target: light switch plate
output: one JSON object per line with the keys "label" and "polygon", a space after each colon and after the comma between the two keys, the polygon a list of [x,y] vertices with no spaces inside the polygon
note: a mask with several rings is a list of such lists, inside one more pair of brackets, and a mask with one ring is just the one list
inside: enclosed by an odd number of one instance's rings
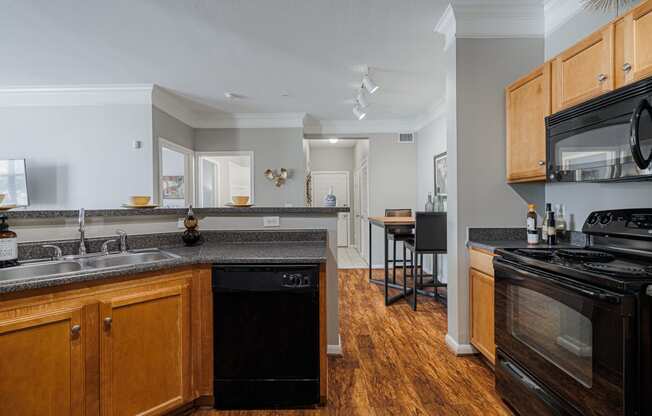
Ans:
{"label": "light switch plate", "polygon": [[280,225],[280,217],[276,216],[274,217],[263,217],[263,226],[266,227],[279,227]]}

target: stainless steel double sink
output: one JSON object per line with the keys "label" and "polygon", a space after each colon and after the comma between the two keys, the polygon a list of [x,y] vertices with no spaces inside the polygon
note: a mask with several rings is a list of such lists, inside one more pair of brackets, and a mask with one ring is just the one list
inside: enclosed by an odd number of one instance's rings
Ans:
{"label": "stainless steel double sink", "polygon": [[177,258],[180,256],[158,249],[149,249],[113,254],[101,255],[101,254],[78,257],[66,257],[59,260],[34,262],[4,269],[0,269],[0,282],[19,280],[46,278],[57,275],[62,275],[85,271],[93,272],[105,270],[123,266],[136,265]]}

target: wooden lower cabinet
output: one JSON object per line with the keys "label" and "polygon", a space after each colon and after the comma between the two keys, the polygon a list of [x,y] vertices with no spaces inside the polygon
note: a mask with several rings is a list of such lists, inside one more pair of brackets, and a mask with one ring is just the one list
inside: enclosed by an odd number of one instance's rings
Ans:
{"label": "wooden lower cabinet", "polygon": [[0,299],[0,415],[121,415],[164,415],[196,401],[204,405],[212,405],[212,307],[210,266],[192,269],[175,270],[165,273],[154,273],[119,279],[114,283],[77,286],[68,290],[42,291],[16,298]]}
{"label": "wooden lower cabinet", "polygon": [[100,304],[101,331],[100,354],[100,393],[101,415],[157,415],[180,406],[191,400],[190,321],[189,296],[189,285],[180,280],[163,284],[153,285],[108,295]]}
{"label": "wooden lower cabinet", "polygon": [[471,344],[484,356],[493,364],[495,364],[494,314],[494,277],[471,268],[469,276],[470,282],[470,298]]}
{"label": "wooden lower cabinet", "polygon": [[26,416],[39,415],[83,415],[85,387],[84,378],[84,345],[85,332],[82,327],[83,306],[66,307],[55,304],[42,307],[28,307],[0,313],[0,415]]}

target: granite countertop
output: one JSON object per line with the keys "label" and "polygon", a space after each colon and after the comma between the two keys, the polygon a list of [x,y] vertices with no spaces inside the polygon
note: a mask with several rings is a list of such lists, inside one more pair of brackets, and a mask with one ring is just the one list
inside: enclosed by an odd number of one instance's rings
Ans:
{"label": "granite countertop", "polygon": [[[480,249],[491,252],[498,248],[514,249],[523,248],[549,248],[547,244],[542,242],[535,245],[531,245],[527,243],[527,236],[525,228],[468,228],[468,234],[467,247]],[[583,233],[573,231],[566,234],[568,238],[553,247],[557,248],[562,248],[584,246],[586,241]]]}
{"label": "granite countertop", "polygon": [[244,243],[230,242],[221,243],[213,242],[194,247],[170,247],[163,250],[179,257],[135,265],[122,266],[104,269],[86,270],[26,280],[0,281],[0,295],[26,290],[60,286],[68,284],[100,280],[110,278],[185,266],[203,264],[314,264],[327,262],[328,241],[275,241],[273,242],[248,242]]}
{"label": "granite countertop", "polygon": [[[283,207],[261,206],[253,206],[248,208],[228,207],[204,208],[192,208],[197,217],[216,216],[227,216],[232,215],[236,216],[259,215],[289,215],[293,216],[304,215],[336,215],[341,212],[350,212],[350,207]],[[89,209],[85,211],[86,217],[119,217],[142,216],[167,216],[184,217],[188,208],[145,208],[139,209],[119,208],[117,209]],[[16,209],[5,212],[9,219],[36,219],[59,218],[76,218],[79,214],[79,210],[31,210]]]}

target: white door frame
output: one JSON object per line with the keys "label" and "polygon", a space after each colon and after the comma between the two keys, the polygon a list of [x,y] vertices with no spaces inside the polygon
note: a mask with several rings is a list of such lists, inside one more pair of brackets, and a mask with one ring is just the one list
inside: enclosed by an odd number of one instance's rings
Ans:
{"label": "white door frame", "polygon": [[[314,180],[315,175],[326,174],[344,174],[346,178],[346,184],[347,204],[341,206],[351,207],[351,201],[350,178],[350,171],[312,171],[311,174],[314,185]],[[347,247],[351,246],[351,227],[350,218],[346,221],[347,229]],[[314,186],[311,189],[313,204],[313,207],[316,200],[314,192],[316,191]],[[351,214],[349,211],[349,215]]]}
{"label": "white door frame", "polygon": [[254,185],[255,181],[254,172],[254,151],[205,151],[203,152],[195,152],[195,163],[196,177],[198,178],[196,186],[196,195],[201,195],[201,187],[203,183],[203,176],[201,172],[199,161],[201,157],[213,157],[236,156],[249,156],[251,161],[250,166],[250,203],[255,204],[255,192]]}
{"label": "white door frame", "polygon": [[[360,218],[356,218],[355,225],[358,232],[355,234],[359,235],[359,242],[358,251],[361,256],[365,256],[364,249],[368,243],[365,238],[365,232],[367,232],[367,223],[369,212],[369,206],[370,194],[369,192],[370,186],[368,164],[367,158],[364,157],[355,173],[358,177],[360,193]],[[366,183],[362,184],[362,169],[366,170]],[[365,189],[366,200],[363,204],[362,191],[363,185]],[[366,213],[362,210],[362,205],[366,205]]]}
{"label": "white door frame", "polygon": [[194,184],[195,172],[195,152],[191,149],[173,142],[162,137],[158,137],[158,170],[157,174],[158,190],[158,204],[162,206],[163,200],[162,167],[162,156],[164,147],[183,154],[186,158],[186,163],[184,163],[184,176],[186,180],[185,187],[185,201],[186,205],[194,205],[195,201],[195,188]]}

